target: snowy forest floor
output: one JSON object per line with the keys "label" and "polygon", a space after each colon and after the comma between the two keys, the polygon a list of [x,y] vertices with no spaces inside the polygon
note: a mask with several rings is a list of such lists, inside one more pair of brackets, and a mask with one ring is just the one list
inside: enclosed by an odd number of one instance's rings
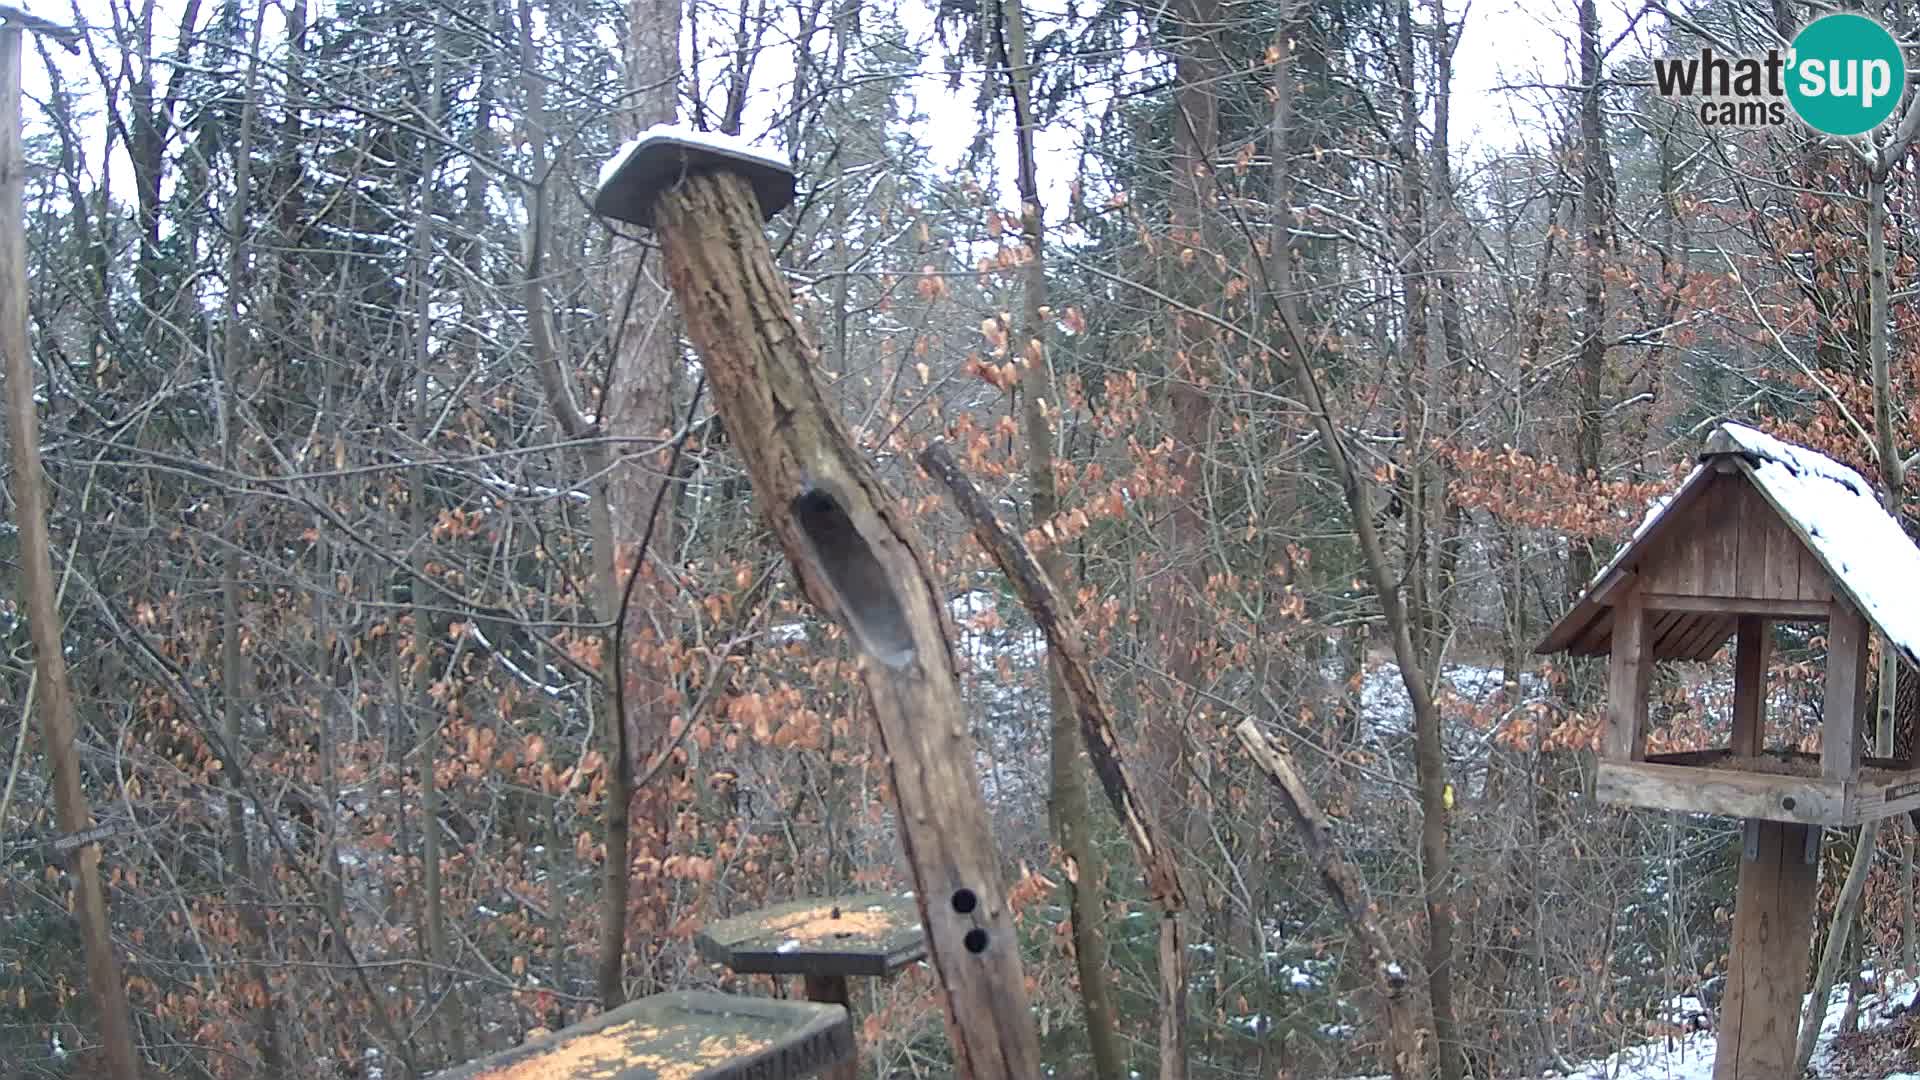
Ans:
{"label": "snowy forest floor", "polygon": [[[1858,1030],[1844,1035],[1838,1032],[1847,993],[1845,985],[1835,986],[1813,1061],[1812,1076],[1822,1080],[1920,1080],[1920,1009],[1916,1009],[1920,984],[1897,976],[1884,991],[1860,998]],[[1703,1030],[1626,1047],[1613,1055],[1577,1064],[1571,1072],[1551,1071],[1527,1078],[1501,1078],[1505,1080],[1712,1080],[1717,1031]],[[1697,999],[1687,998],[1675,1002],[1676,1019],[1684,1019],[1698,1008]],[[1379,1075],[1352,1080],[1389,1080]]]}

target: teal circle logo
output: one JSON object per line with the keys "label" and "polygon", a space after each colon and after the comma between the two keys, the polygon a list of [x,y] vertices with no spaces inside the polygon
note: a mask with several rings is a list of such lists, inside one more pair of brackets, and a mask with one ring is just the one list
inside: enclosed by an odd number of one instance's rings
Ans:
{"label": "teal circle logo", "polygon": [[1897,41],[1889,31],[1873,19],[1852,12],[1826,15],[1807,24],[1794,38],[1786,90],[1791,106],[1804,122],[1817,131],[1845,138],[1862,134],[1884,123],[1899,105],[1906,84],[1907,64]]}

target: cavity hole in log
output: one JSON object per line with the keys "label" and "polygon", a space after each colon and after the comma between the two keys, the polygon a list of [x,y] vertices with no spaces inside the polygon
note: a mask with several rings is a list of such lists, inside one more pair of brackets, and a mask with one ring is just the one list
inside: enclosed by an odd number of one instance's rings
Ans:
{"label": "cavity hole in log", "polygon": [[983,953],[988,947],[989,936],[986,930],[981,928],[975,928],[968,931],[964,937],[963,942],[968,951],[975,954]]}
{"label": "cavity hole in log", "polygon": [[951,901],[953,909],[960,914],[971,914],[977,906],[977,897],[971,889],[961,888],[954,892]]}
{"label": "cavity hole in log", "polygon": [[1791,796],[1786,796],[1781,799],[1782,808],[1787,811],[1791,811],[1796,808],[1797,802],[1795,798]]}
{"label": "cavity hole in log", "polygon": [[829,491],[810,482],[789,506],[840,606],[844,618],[861,648],[891,668],[904,668],[914,657],[913,638],[906,614],[881,563],[838,499]]}

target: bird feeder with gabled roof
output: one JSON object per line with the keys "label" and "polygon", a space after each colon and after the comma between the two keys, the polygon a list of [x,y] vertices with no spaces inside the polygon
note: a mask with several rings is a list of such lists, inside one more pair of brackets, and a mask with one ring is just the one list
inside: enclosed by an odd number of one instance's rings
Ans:
{"label": "bird feeder with gabled roof", "polygon": [[[1793,1072],[1801,1003],[1805,995],[1821,828],[1864,823],[1920,807],[1920,773],[1910,761],[1863,756],[1868,644],[1873,631],[1910,678],[1920,669],[1920,553],[1859,474],[1823,456],[1730,422],[1715,429],[1687,481],[1655,509],[1535,651],[1609,657],[1608,711],[1594,793],[1608,803],[1742,818],[1745,833],[1714,1072],[1715,1080],[1776,1080]],[[1659,661],[1712,659],[1731,637],[1735,643],[1732,735],[1724,748],[1648,754],[1648,699],[1653,665]],[[1827,647],[1819,754],[1766,746],[1766,677],[1770,622],[1825,624]]]}
{"label": "bird feeder with gabled roof", "polygon": [[[1863,726],[1869,633],[1874,630],[1909,669],[1920,668],[1920,553],[1858,473],[1814,452],[1737,424],[1721,424],[1710,437],[1696,467],[1677,492],[1656,508],[1535,651],[1609,657],[1609,705],[1595,794],[1603,801],[1634,806],[1824,826],[1853,825],[1920,807],[1920,774],[1909,762],[1863,756]],[[1731,637],[1736,645],[1732,737],[1724,749],[1647,754],[1649,676],[1656,661],[1713,659]],[[1819,754],[1767,748],[1764,710],[1766,626],[1771,622],[1825,624],[1828,645]]]}

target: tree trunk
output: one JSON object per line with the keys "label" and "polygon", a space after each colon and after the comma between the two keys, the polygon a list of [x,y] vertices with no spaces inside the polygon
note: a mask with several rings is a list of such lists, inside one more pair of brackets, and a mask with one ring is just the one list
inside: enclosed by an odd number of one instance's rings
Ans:
{"label": "tree trunk", "polygon": [[[610,635],[626,655],[610,657],[605,669],[610,677],[624,679],[611,698],[618,706],[606,720],[614,743],[609,763],[626,777],[608,789],[608,799],[630,800],[637,836],[621,836],[641,850],[615,852],[610,829],[607,859],[607,909],[603,923],[600,987],[603,1006],[610,1008],[622,998],[617,987],[624,929],[614,923],[630,901],[613,899],[636,885],[615,885],[614,876],[631,877],[635,856],[654,871],[637,882],[639,925],[664,935],[673,889],[659,870],[669,853],[672,816],[669,792],[680,771],[665,767],[644,791],[628,791],[631,775],[665,747],[676,707],[673,680],[659,651],[678,635],[671,613],[672,594],[648,564],[648,550],[663,553],[671,566],[676,534],[674,514],[660,511],[668,478],[660,450],[624,463],[615,460],[605,482],[613,560],[604,564],[603,623],[617,619],[624,604],[626,622]],[[673,424],[677,345],[666,291],[645,270],[641,245],[615,237],[607,271],[608,295],[616,299],[609,342],[611,360],[599,422],[606,436],[659,440]],[[652,125],[676,120],[680,67],[682,0],[630,0],[626,62],[630,107],[616,114],[616,128],[625,139]],[[641,962],[640,993],[650,993],[664,985],[655,954],[650,948]]]}
{"label": "tree trunk", "polygon": [[655,216],[667,270],[690,337],[701,351],[719,415],[751,475],[755,498],[814,606],[837,612],[862,648],[862,679],[871,696],[932,965],[946,992],[947,1026],[958,1075],[987,1080],[1029,1080],[1038,1074],[1038,1052],[1018,944],[1002,885],[959,691],[950,620],[917,534],[824,397],[814,375],[815,348],[794,312],[792,294],[773,261],[756,198],[743,178],[725,173],[696,173],[656,199]]}
{"label": "tree trunk", "polygon": [[[1465,433],[1467,406],[1470,396],[1467,349],[1459,284],[1470,273],[1465,256],[1464,221],[1456,197],[1450,159],[1450,127],[1452,63],[1456,41],[1447,22],[1445,0],[1430,0],[1433,25],[1430,30],[1435,52],[1434,134],[1432,148],[1433,195],[1437,204],[1434,247],[1444,362],[1442,379],[1447,425],[1440,438],[1457,440]],[[1440,508],[1440,536],[1435,544],[1433,606],[1429,621],[1433,636],[1428,661],[1437,672],[1452,628],[1452,613],[1457,602],[1458,569],[1466,537],[1466,510],[1454,493],[1454,467],[1442,461],[1435,469],[1433,503]]]}
{"label": "tree trunk", "polygon": [[[1577,390],[1575,464],[1582,482],[1596,482],[1602,463],[1602,439],[1605,422],[1603,395],[1607,348],[1605,339],[1606,305],[1604,261],[1608,245],[1606,225],[1611,213],[1610,167],[1600,95],[1602,72],[1599,54],[1599,30],[1595,0],[1580,0],[1578,11],[1582,94],[1580,105],[1581,156],[1582,300],[1576,325],[1578,357],[1576,368]],[[1591,544],[1576,537],[1571,544],[1567,588],[1577,597],[1590,581],[1597,566]]]}
{"label": "tree trunk", "polygon": [[[412,521],[412,684],[416,723],[425,727],[417,758],[422,796],[423,868],[429,967],[425,983],[430,1001],[445,995],[446,1006],[440,1017],[452,1062],[467,1060],[466,1026],[458,980],[453,974],[447,939],[442,852],[441,792],[437,771],[444,717],[432,698],[434,637],[430,632],[432,615],[426,603],[429,590],[427,537],[431,531],[434,517],[427,506],[426,468],[411,469],[409,509]],[[438,144],[423,140],[424,158],[417,181],[414,274],[414,429],[420,446],[430,445],[432,418],[428,409],[434,243],[433,232],[433,183],[439,159]],[[436,30],[426,115],[436,123],[441,120],[445,46]]]}
{"label": "tree trunk", "polygon": [[[1095,1076],[1101,1080],[1122,1080],[1127,1063],[1117,1035],[1117,1015],[1111,991],[1105,933],[1105,862],[1092,841],[1093,823],[1082,763],[1084,754],[1057,656],[1049,648],[1051,818],[1066,864],[1064,869],[1077,972]],[[1021,388],[1032,518],[1035,528],[1053,519],[1060,509],[1054,470],[1055,432],[1051,418],[1062,415],[1047,347],[1044,310],[1048,302],[1043,209],[1038,191],[1035,146],[1036,120],[1031,99],[1032,72],[1022,0],[1005,0],[999,13],[1009,60],[1008,80],[1015,111],[1023,235],[1031,256],[1025,267],[1024,304],[1015,362],[1024,367]],[[1070,572],[1064,552],[1056,545],[1040,555],[1042,568],[1052,583],[1064,588]]]}
{"label": "tree trunk", "polygon": [[1183,916],[1189,904],[1168,834],[1139,796],[1119,753],[1113,711],[1093,678],[1083,635],[1066,602],[1028,545],[1014,536],[959,468],[944,443],[930,443],[917,457],[923,469],[946,485],[977,539],[998,564],[1047,640],[1065,710],[1075,716],[1094,770],[1126,832],[1142,868],[1146,892],[1160,910],[1160,971],[1163,1013],[1181,1019],[1181,989],[1185,983]]}
{"label": "tree trunk", "polygon": [[[29,631],[34,649],[44,744],[53,766],[56,821],[63,833],[70,836],[93,827],[75,745],[75,725],[59,610],[55,599],[34,390],[36,384],[29,347],[24,206],[25,167],[21,84],[23,32],[18,25],[0,18],[0,353],[4,353],[18,546]],[[72,903],[79,929],[108,1075],[114,1080],[138,1080],[139,1068],[126,996],[111,936],[100,869],[101,845],[91,841],[70,852],[70,870],[78,880]]]}
{"label": "tree trunk", "polygon": [[[1894,140],[1880,150],[1867,169],[1867,233],[1869,296],[1868,340],[1875,422],[1875,455],[1880,465],[1881,497],[1890,512],[1898,516],[1906,469],[1896,441],[1888,339],[1888,257],[1885,241],[1887,227],[1886,180],[1893,164],[1903,158],[1914,137],[1913,115],[1903,115]],[[1862,826],[1848,874],[1839,897],[1798,1039],[1797,1058],[1801,1072],[1808,1066],[1826,1009],[1826,1000],[1860,906],[1874,854],[1880,822],[1876,819]],[[1920,97],[1909,102],[1907,114],[1920,114]],[[1889,743],[1892,734],[1890,721],[1881,736]],[[1890,693],[1897,696],[1897,681]]]}
{"label": "tree trunk", "polygon": [[[1446,780],[1440,742],[1440,716],[1428,680],[1414,646],[1412,628],[1397,575],[1390,564],[1374,518],[1369,477],[1363,476],[1346,447],[1343,428],[1322,390],[1317,373],[1308,362],[1307,335],[1283,307],[1279,311],[1284,327],[1284,348],[1279,351],[1291,369],[1292,382],[1314,424],[1347,507],[1350,526],[1361,553],[1367,580],[1378,598],[1397,665],[1415,716],[1417,778],[1424,821],[1439,828],[1423,828],[1422,853],[1429,922],[1428,956],[1430,995],[1436,978],[1440,981],[1439,1001],[1451,1005],[1449,971],[1451,958],[1453,915],[1448,894],[1452,871],[1444,827]],[[1451,1015],[1436,1005],[1436,1032],[1443,1046],[1458,1045]],[[1437,1030],[1443,1017],[1449,1028],[1444,1032]],[[1456,1057],[1452,1069],[1462,1068]]]}
{"label": "tree trunk", "polygon": [[[1161,708],[1164,731],[1148,734],[1148,745],[1156,747],[1167,793],[1156,814],[1190,851],[1203,850],[1210,835],[1206,792],[1194,793],[1193,778],[1200,766],[1190,719],[1201,711],[1191,699],[1205,676],[1208,624],[1199,609],[1207,577],[1206,455],[1212,442],[1213,402],[1203,383],[1216,375],[1211,326],[1195,315],[1219,297],[1212,268],[1218,250],[1209,227],[1216,184],[1213,168],[1219,137],[1219,85],[1229,74],[1213,38],[1225,28],[1219,0],[1178,0],[1173,10],[1179,36],[1174,55],[1172,190],[1170,196],[1170,258],[1163,260],[1163,272],[1179,284],[1167,290],[1194,310],[1175,310],[1167,368],[1167,404],[1173,448],[1170,470],[1180,485],[1164,518],[1162,545],[1168,569],[1154,599],[1161,657],[1171,690]],[[1186,1011],[1184,979],[1172,1007],[1160,1019],[1161,1080],[1185,1080],[1184,1033],[1176,1029]],[[1170,960],[1162,949],[1162,978]]]}
{"label": "tree trunk", "polygon": [[1902,938],[1901,943],[1901,964],[1909,979],[1915,978],[1917,974],[1915,954],[1916,950],[1915,873],[1913,849],[1915,831],[1910,820],[1903,827],[1901,841]]}
{"label": "tree trunk", "polygon": [[[247,219],[250,209],[252,160],[257,109],[254,78],[258,63],[264,11],[256,11],[235,161],[234,191],[227,221],[228,252],[224,335],[219,382],[224,401],[220,413],[222,466],[234,475],[244,471],[239,455],[240,402],[244,344],[242,295],[248,264]],[[258,1000],[252,1010],[261,1029],[259,1049],[262,1067],[271,1074],[283,1070],[287,1058],[265,962],[273,950],[263,906],[265,877],[255,872],[240,786],[245,768],[227,770],[228,862],[238,884],[239,918],[253,955],[244,965]],[[231,535],[221,557],[222,640],[221,645],[221,685],[224,710],[224,737],[229,751],[243,767],[247,757],[243,722],[252,704],[252,673],[240,647],[242,635],[240,562],[247,545],[245,528],[248,508],[233,495],[226,511]]]}
{"label": "tree trunk", "polygon": [[1404,297],[1404,330],[1399,349],[1402,365],[1398,447],[1393,452],[1399,464],[1395,483],[1404,506],[1407,607],[1413,623],[1416,652],[1423,657],[1433,654],[1435,632],[1431,622],[1430,493],[1424,449],[1430,389],[1428,265],[1427,178],[1421,159],[1418,134],[1421,120],[1416,71],[1417,55],[1412,19],[1412,0],[1401,0],[1396,11],[1395,63],[1399,78],[1400,123],[1396,147],[1401,191],[1399,239],[1400,278]]}
{"label": "tree trunk", "polygon": [[1882,819],[1875,819],[1861,826],[1856,842],[1856,852],[1835,904],[1835,916],[1811,987],[1797,1042],[1795,1076],[1803,1075],[1809,1065],[1827,1009],[1828,999],[1860,908]]}
{"label": "tree trunk", "polygon": [[[1419,669],[1423,685],[1430,673],[1424,667],[1438,649],[1428,590],[1428,502],[1423,447],[1428,310],[1421,252],[1425,245],[1425,174],[1419,163],[1417,132],[1418,121],[1412,0],[1402,0],[1397,11],[1397,58],[1401,82],[1402,131],[1399,152],[1403,183],[1406,313],[1409,374],[1403,390],[1403,470],[1406,480],[1408,591],[1400,616],[1410,640],[1408,654],[1396,658],[1403,668],[1410,663]],[[1421,812],[1420,846],[1428,935],[1425,963],[1442,1080],[1459,1080],[1465,1068],[1453,1001],[1454,921],[1448,827],[1446,764],[1439,710],[1416,708],[1415,753]]]}

